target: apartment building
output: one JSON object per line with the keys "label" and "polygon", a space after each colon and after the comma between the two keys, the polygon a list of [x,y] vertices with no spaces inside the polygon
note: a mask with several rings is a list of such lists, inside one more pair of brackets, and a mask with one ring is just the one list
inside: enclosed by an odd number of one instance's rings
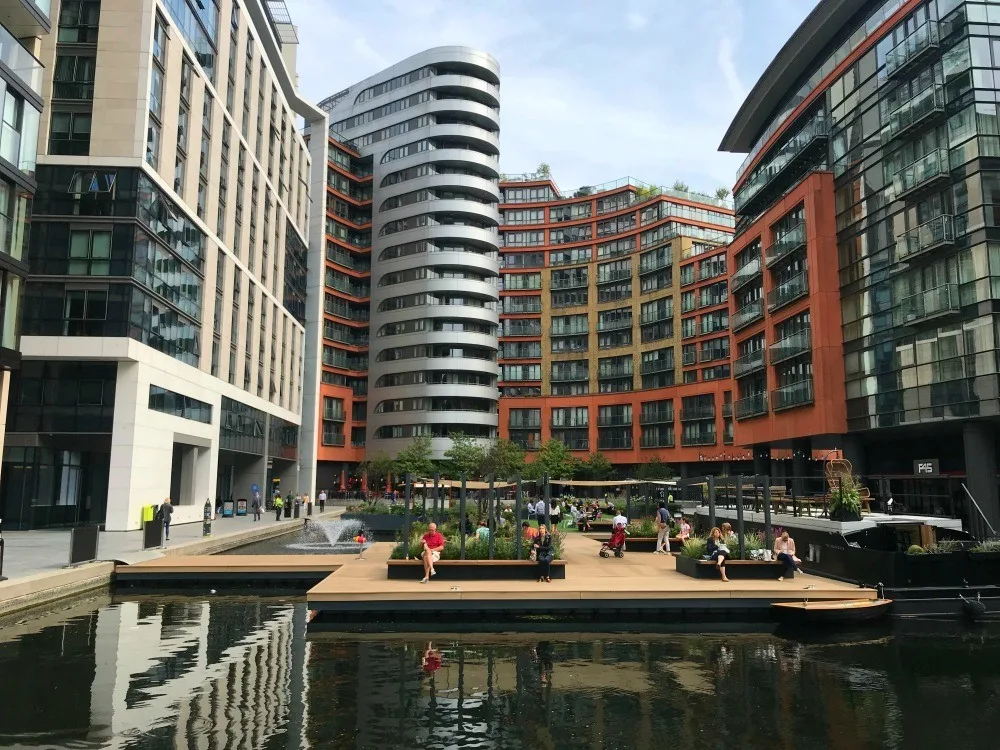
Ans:
{"label": "apartment building", "polygon": [[315,454],[311,439],[300,453],[299,426],[302,421],[311,158],[295,119],[325,123],[324,113],[300,100],[294,83],[295,32],[282,0],[65,0],[52,6],[56,32],[43,38],[37,55],[44,67],[31,238],[21,326],[22,366],[12,387],[0,504],[9,529],[103,522],[108,530],[138,529],[143,505],[174,499],[176,523],[200,519],[205,502],[250,497],[255,484],[266,495],[275,486],[296,491],[303,463],[308,486]]}
{"label": "apartment building", "polygon": [[562,192],[552,180],[534,175],[504,176],[501,182],[501,231],[500,432],[531,452],[550,439],[559,439],[582,458],[598,450],[614,464],[630,468],[655,456],[676,465],[683,473],[719,470],[751,457],[733,444],[729,298],[726,245],[732,235],[733,215],[725,201],[708,196],[661,188],[631,179]]}
{"label": "apartment building", "polygon": [[[997,476],[997,433],[1000,404],[997,369],[1000,250],[994,199],[998,178],[997,54],[992,40],[1000,15],[998,3],[955,0],[822,0],[766,69],[731,124],[720,148],[747,154],[735,184],[736,236],[729,250],[735,365],[736,441],[754,448],[759,473],[809,472],[808,458],[840,448],[858,473],[908,484],[907,495],[927,495],[944,508],[967,485],[995,528],[1000,528]],[[792,466],[770,467],[773,451],[792,449]]]}

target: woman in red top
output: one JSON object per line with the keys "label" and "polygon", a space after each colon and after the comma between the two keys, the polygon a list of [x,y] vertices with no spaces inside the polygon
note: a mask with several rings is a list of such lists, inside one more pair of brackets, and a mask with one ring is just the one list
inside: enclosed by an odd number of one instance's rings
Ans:
{"label": "woman in red top", "polygon": [[435,523],[429,523],[428,532],[422,537],[423,549],[421,556],[423,562],[425,575],[420,583],[427,583],[430,577],[436,575],[434,567],[434,563],[438,561],[445,545],[445,540],[442,534],[437,531],[437,527]]}

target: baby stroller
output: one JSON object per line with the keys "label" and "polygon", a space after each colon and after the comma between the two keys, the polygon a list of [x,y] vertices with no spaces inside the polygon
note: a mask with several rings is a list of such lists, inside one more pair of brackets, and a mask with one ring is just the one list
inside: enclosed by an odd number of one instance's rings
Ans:
{"label": "baby stroller", "polygon": [[624,558],[626,532],[623,524],[619,523],[613,530],[610,540],[604,543],[599,551],[599,555],[604,558],[610,558],[612,551],[617,558]]}

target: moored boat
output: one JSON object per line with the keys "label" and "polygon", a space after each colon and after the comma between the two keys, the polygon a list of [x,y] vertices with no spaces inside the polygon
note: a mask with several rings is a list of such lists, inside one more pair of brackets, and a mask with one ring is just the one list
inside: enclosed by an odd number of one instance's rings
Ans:
{"label": "moored boat", "polygon": [[880,619],[888,613],[893,600],[885,599],[858,599],[852,600],[774,602],[772,606],[773,611],[782,621],[800,624],[864,623]]}

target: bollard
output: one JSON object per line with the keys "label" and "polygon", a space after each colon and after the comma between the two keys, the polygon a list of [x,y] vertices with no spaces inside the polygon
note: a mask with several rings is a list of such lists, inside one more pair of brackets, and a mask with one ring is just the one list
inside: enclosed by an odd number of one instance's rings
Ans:
{"label": "bollard", "polygon": [[313,514],[313,503],[311,502],[307,504],[307,516],[312,516]]}
{"label": "bollard", "polygon": [[211,501],[207,498],[203,511],[203,536],[207,537],[211,536],[212,530],[212,506]]}

